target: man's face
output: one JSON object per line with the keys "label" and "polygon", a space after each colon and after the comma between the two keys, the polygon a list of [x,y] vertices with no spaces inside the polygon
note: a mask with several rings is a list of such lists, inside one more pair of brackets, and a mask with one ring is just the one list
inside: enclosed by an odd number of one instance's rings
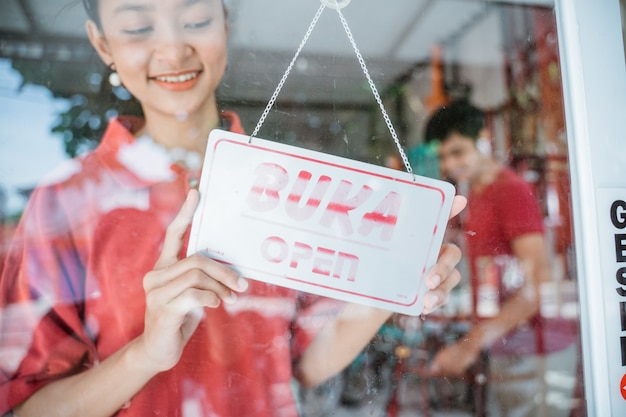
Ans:
{"label": "man's face", "polygon": [[483,156],[478,149],[475,142],[472,138],[456,133],[452,133],[441,142],[438,152],[440,167],[443,177],[456,183],[467,182],[471,183],[476,178]]}

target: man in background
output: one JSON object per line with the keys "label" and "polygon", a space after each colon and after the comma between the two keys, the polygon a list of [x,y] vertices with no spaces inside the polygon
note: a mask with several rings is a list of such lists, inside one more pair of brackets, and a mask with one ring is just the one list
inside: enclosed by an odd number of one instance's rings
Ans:
{"label": "man in background", "polygon": [[[462,375],[479,360],[483,351],[488,351],[489,382],[487,388],[487,408],[489,416],[569,416],[576,360],[573,328],[557,319],[548,320],[540,316],[540,284],[551,280],[541,211],[530,184],[491,156],[490,133],[486,126],[483,112],[465,100],[459,100],[436,111],[426,125],[425,138],[426,143],[437,142],[441,175],[467,193],[468,204],[461,222],[472,292],[474,324],[466,335],[437,352],[432,367],[434,375]],[[554,367],[556,373],[569,372],[572,386],[548,387],[544,378],[547,373],[544,366]]]}

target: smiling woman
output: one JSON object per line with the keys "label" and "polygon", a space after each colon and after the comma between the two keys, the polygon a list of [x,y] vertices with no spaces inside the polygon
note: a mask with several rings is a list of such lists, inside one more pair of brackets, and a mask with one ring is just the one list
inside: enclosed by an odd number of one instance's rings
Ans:
{"label": "smiling woman", "polygon": [[141,132],[149,135],[157,142],[167,147],[174,147],[173,133],[176,132],[176,142],[203,155],[207,133],[218,124],[218,116],[215,92],[223,76],[227,61],[227,44],[228,24],[221,3],[216,1],[171,2],[138,4],[122,0],[111,0],[101,4],[98,10],[100,26],[91,21],[87,22],[87,30],[90,40],[103,61],[117,72],[123,85],[142,103],[146,122]]}

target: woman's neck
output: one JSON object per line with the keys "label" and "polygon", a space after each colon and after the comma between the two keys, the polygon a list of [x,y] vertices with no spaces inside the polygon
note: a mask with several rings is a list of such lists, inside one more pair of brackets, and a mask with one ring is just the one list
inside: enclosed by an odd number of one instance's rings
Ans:
{"label": "woman's neck", "polygon": [[182,148],[189,151],[193,151],[203,155],[205,151],[208,138],[210,131],[218,127],[220,122],[217,105],[209,111],[205,112],[197,112],[184,118],[152,114],[146,111],[145,118],[145,125],[138,134],[150,136],[154,141],[168,149],[178,148]]}

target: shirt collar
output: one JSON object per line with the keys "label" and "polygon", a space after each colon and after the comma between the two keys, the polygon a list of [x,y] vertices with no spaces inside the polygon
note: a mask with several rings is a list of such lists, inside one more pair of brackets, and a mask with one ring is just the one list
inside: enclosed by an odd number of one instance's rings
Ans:
{"label": "shirt collar", "polygon": [[[145,188],[157,183],[174,181],[178,177],[187,173],[187,171],[174,163],[172,157],[164,148],[145,137],[136,138],[133,133],[139,130],[144,125],[144,120],[140,118],[127,116],[119,116],[110,120],[101,142],[94,152],[110,173],[123,187],[130,189]],[[220,116],[227,120],[231,132],[244,134],[244,132],[240,119],[234,112],[223,111]]]}

